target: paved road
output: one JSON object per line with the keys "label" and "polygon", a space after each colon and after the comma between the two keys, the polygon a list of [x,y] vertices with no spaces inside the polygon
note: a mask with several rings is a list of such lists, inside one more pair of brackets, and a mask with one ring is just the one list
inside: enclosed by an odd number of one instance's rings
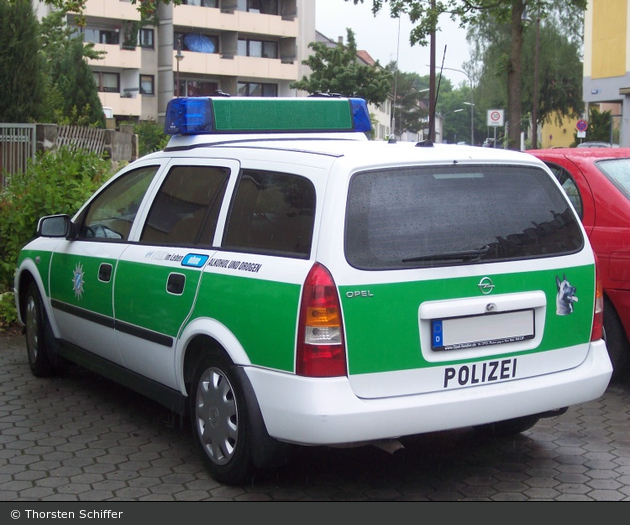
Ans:
{"label": "paved road", "polygon": [[38,379],[30,374],[22,336],[0,336],[0,501],[268,501],[390,501],[397,500],[440,501],[472,500],[476,501],[569,500],[612,501],[630,500],[630,383],[613,383],[600,400],[570,408],[566,415],[542,421],[531,430],[511,439],[482,441],[470,429],[430,434],[402,440],[406,448],[393,454],[371,447],[349,449],[303,448],[289,466],[254,477],[245,487],[228,487],[217,483],[208,475],[194,449],[188,426],[172,418],[160,406],[89,372],[74,367],[62,378]]}

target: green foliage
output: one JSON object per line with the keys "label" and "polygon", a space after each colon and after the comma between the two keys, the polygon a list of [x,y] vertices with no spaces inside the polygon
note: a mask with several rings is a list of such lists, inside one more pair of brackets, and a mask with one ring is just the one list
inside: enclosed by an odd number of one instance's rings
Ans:
{"label": "green foliage", "polygon": [[30,0],[0,0],[0,94],[0,122],[35,122],[39,120],[45,95],[44,88],[44,72],[45,64],[40,53],[39,26]]}
{"label": "green foliage", "polygon": [[612,112],[609,110],[601,112],[596,106],[591,106],[589,109],[588,126],[585,138],[577,138],[577,130],[574,134],[574,141],[572,145],[574,147],[581,142],[590,141],[600,141],[608,143],[612,143],[613,141],[611,134],[613,127],[612,125],[613,121]]}
{"label": "green foliage", "polygon": [[142,121],[135,125],[134,132],[138,137],[139,155],[142,156],[157,151],[163,150],[167,145],[169,138],[164,131],[163,127],[154,120],[145,120],[147,121]]}
{"label": "green foliage", "polygon": [[14,272],[20,250],[35,234],[37,223],[41,216],[59,213],[73,215],[92,193],[112,175],[112,169],[109,162],[101,158],[97,154],[80,149],[65,147],[58,150],[42,154],[29,164],[26,172],[12,175],[7,185],[0,193],[0,293],[6,292],[12,289]]}
{"label": "green foliage", "polygon": [[363,98],[369,103],[379,105],[384,102],[391,91],[391,73],[377,64],[373,66],[363,65],[357,60],[357,50],[355,36],[351,29],[347,29],[347,44],[337,43],[333,48],[322,42],[310,42],[309,47],[313,49],[314,53],[301,63],[310,67],[312,73],[309,78],[305,76],[300,80],[289,85],[293,89],[299,89],[312,93],[335,93],[345,97],[358,97]]}

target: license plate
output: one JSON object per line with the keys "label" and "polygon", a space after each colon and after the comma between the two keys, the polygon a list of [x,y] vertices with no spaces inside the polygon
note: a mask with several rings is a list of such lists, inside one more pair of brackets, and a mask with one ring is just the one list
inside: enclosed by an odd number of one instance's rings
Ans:
{"label": "license plate", "polygon": [[431,321],[432,333],[432,349],[438,351],[463,349],[502,344],[507,344],[535,338],[534,309],[528,309],[501,313],[489,314],[441,319],[435,319]]}

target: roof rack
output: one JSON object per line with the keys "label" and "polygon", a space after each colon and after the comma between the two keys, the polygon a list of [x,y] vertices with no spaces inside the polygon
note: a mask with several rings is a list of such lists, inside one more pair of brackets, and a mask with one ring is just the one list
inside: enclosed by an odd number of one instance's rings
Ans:
{"label": "roof rack", "polygon": [[315,97],[278,98],[268,97],[179,97],[169,101],[166,113],[164,129],[168,135],[220,134],[338,132],[369,132],[371,128],[370,116],[365,99],[355,98]]}

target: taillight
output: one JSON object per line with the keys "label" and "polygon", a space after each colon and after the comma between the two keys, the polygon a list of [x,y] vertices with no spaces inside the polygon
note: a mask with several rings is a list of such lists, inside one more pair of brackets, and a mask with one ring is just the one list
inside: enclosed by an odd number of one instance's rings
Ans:
{"label": "taillight", "polygon": [[298,375],[313,377],[329,377],[346,375],[347,370],[346,359],[340,303],[335,284],[330,273],[323,265],[316,263],[311,269],[305,281],[299,315],[296,370]]}
{"label": "taillight", "polygon": [[603,326],[604,304],[603,290],[599,276],[599,273],[597,269],[597,257],[596,260],[596,287],[594,311],[593,324],[591,336],[591,341],[602,339],[603,335]]}

